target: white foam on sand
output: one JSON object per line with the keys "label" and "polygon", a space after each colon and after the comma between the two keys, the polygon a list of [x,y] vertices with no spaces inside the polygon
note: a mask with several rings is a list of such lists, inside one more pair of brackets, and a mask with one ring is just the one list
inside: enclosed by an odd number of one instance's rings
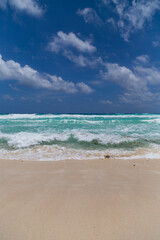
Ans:
{"label": "white foam on sand", "polygon": [[77,160],[84,160],[97,159],[104,158],[104,156],[105,152],[99,151],[89,150],[85,150],[69,149],[65,147],[61,147],[57,145],[51,146],[40,146],[31,148],[19,149],[11,151],[8,151],[3,149],[1,152],[1,159],[18,160],[37,161],[51,161],[68,160],[72,159]]}
{"label": "white foam on sand", "polygon": [[110,155],[110,159],[119,159],[123,160],[136,159],[160,159],[160,149],[158,148],[153,148],[149,149],[141,148],[131,151],[125,151],[121,149],[117,150],[118,149],[98,150],[87,150],[77,149],[67,148],[62,146],[54,145],[49,146],[43,145],[45,146],[38,146],[26,148],[22,148],[14,150],[9,150],[9,151],[4,149],[0,151],[1,159],[15,160],[34,161],[50,161],[71,160],[71,159],[78,160],[84,160],[105,159],[105,155]]}

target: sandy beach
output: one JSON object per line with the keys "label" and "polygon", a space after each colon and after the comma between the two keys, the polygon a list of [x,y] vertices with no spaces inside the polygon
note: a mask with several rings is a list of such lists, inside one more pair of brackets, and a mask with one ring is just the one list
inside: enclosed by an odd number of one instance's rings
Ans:
{"label": "sandy beach", "polygon": [[158,240],[160,236],[160,160],[134,160],[130,161],[110,159],[103,159],[105,160],[75,161],[41,162],[14,161],[0,160],[0,239],[3,240],[66,240],[86,240],[93,239],[126,240],[138,239],[145,240]]}

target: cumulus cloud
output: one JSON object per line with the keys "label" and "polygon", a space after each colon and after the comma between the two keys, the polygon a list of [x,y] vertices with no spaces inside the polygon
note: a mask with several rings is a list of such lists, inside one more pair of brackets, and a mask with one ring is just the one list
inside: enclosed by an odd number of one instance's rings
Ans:
{"label": "cumulus cloud", "polygon": [[97,58],[92,56],[91,55],[97,50],[95,46],[92,45],[90,40],[84,40],[80,39],[77,35],[71,32],[67,34],[61,31],[59,31],[56,36],[55,35],[53,39],[48,45],[48,50],[57,54],[58,53],[60,53],[66,58],[77,65],[81,67],[85,67],[88,66],[92,67],[96,65],[100,59]]}
{"label": "cumulus cloud", "polygon": [[102,61],[100,57],[98,58],[94,57],[90,57],[82,55],[83,54],[77,55],[73,53],[73,52],[69,50],[65,50],[63,53],[64,56],[68,59],[73,62],[77,65],[83,67],[89,66],[92,67],[96,66],[98,63],[102,63],[100,62]]}
{"label": "cumulus cloud", "polygon": [[156,85],[160,84],[160,70],[157,68],[153,66],[146,68],[148,67],[138,66],[134,67],[134,69],[135,73],[140,77],[138,78],[145,79],[146,82],[151,85]]}
{"label": "cumulus cloud", "polygon": [[0,3],[0,7],[4,9],[7,9],[8,5],[9,6],[17,11],[22,12],[24,12],[30,15],[38,17],[42,15],[43,15],[44,11],[42,7],[38,4],[37,0],[1,0]]}
{"label": "cumulus cloud", "polygon": [[137,1],[133,0],[131,2],[127,0],[120,1],[118,0],[102,0],[102,1],[107,7],[110,5],[113,7],[119,18],[117,25],[119,27],[121,34],[125,41],[128,41],[130,34],[136,31],[136,30],[140,30],[143,29],[146,22],[151,22],[152,18],[157,10],[160,10],[160,2],[159,0],[155,0],[149,1],[141,0]]}
{"label": "cumulus cloud", "polygon": [[89,86],[82,82],[79,83],[77,83],[77,87],[84,93],[89,94],[95,91],[90,87]]}
{"label": "cumulus cloud", "polygon": [[[3,60],[1,54],[0,57],[0,80],[17,80],[20,85],[27,86],[32,88],[41,89],[45,89],[57,91],[63,91],[67,93],[75,93],[79,91],[79,90],[84,93],[88,93],[87,94],[92,92],[93,91],[89,86],[82,82],[77,84],[77,85],[70,81],[66,81],[61,78],[54,75],[46,74],[39,73],[39,72],[26,65],[23,67],[18,63],[12,60],[7,61]],[[88,88],[88,92],[87,91],[87,86]]]}
{"label": "cumulus cloud", "polygon": [[140,63],[144,64],[148,62],[149,62],[150,59],[148,55],[142,54],[144,55],[137,56],[136,59],[136,63]]}
{"label": "cumulus cloud", "polygon": [[124,89],[125,89],[125,93],[124,94],[120,96],[121,101],[126,102],[131,102],[140,101],[138,102],[145,101],[151,101],[154,97],[148,86],[150,84],[155,84],[156,82],[151,81],[149,75],[153,77],[156,72],[155,71],[152,75],[151,72],[147,71],[147,68],[141,67],[135,67],[133,70],[128,68],[124,66],[120,66],[116,63],[106,63],[106,72],[101,72],[102,75],[105,80],[114,82],[115,83],[119,85]]}
{"label": "cumulus cloud", "polygon": [[61,31],[59,31],[56,36],[54,36],[52,41],[50,42],[48,47],[50,51],[57,53],[62,50],[71,48],[74,49],[78,50],[79,52],[86,53],[92,53],[96,51],[96,47],[95,47],[92,45],[90,40],[83,40],[78,37],[75,33],[71,32],[67,34]]}
{"label": "cumulus cloud", "polygon": [[103,23],[101,19],[97,14],[95,10],[91,8],[85,8],[83,9],[79,9],[77,12],[78,15],[83,17],[85,22],[88,23],[92,23],[96,25],[102,25]]}
{"label": "cumulus cloud", "polygon": [[129,89],[127,90],[132,90],[137,88],[138,79],[137,78],[133,72],[129,69],[123,66],[123,67],[120,66],[116,63],[106,63],[106,65],[107,73],[106,71],[103,77],[108,80],[110,80],[116,83],[117,83],[123,87]]}

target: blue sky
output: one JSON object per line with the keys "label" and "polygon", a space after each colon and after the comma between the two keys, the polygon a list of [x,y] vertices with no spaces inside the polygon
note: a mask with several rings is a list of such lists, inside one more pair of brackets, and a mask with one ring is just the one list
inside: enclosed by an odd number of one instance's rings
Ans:
{"label": "blue sky", "polygon": [[67,0],[0,0],[0,7],[0,99],[0,112],[3,113],[76,113],[109,113],[160,112],[160,0],[144,1],[126,0],[122,1],[114,0]]}

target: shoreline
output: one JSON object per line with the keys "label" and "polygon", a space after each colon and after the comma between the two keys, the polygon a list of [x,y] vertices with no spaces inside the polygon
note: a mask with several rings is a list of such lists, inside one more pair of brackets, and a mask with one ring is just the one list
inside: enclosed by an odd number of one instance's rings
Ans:
{"label": "shoreline", "polygon": [[112,158],[99,160],[65,160],[44,162],[40,161],[0,160],[0,236],[1,240],[9,240],[13,239],[20,240],[53,240],[59,240],[63,239],[68,240],[75,240],[81,239],[85,240],[92,239],[99,240],[103,239],[116,240],[140,239],[142,240],[159,239],[160,233],[159,225],[160,223],[160,160],[147,159],[121,160],[113,159]]}

